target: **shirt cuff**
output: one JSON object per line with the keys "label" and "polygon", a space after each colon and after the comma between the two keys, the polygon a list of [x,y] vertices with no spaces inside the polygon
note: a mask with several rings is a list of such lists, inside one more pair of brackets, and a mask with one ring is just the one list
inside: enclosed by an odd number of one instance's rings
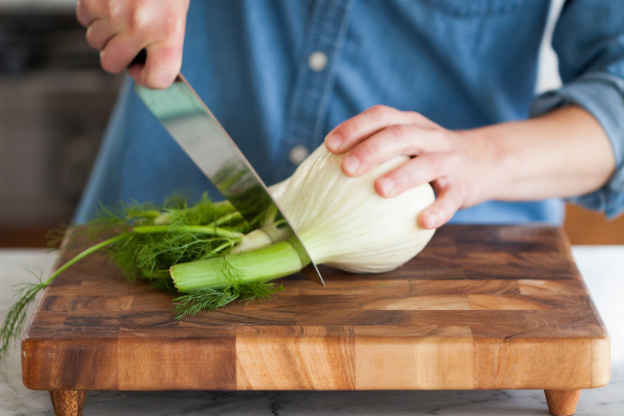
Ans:
{"label": "shirt cuff", "polygon": [[612,218],[624,210],[624,79],[605,73],[595,73],[583,76],[565,85],[559,89],[546,92],[535,98],[530,109],[530,116],[535,117],[567,105],[576,105],[586,110],[596,118],[608,136],[615,156],[616,166],[616,171],[607,184],[600,189],[589,194],[567,199],[573,202],[580,204],[590,209],[603,211],[607,217]]}

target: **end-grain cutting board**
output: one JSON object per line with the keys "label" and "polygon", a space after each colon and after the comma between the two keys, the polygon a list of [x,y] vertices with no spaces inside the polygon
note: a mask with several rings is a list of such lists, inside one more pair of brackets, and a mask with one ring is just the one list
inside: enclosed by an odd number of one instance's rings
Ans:
{"label": "end-grain cutting board", "polygon": [[[57,415],[79,415],[87,390],[366,390],[389,389],[545,389],[552,414],[573,414],[580,390],[605,385],[610,377],[609,337],[573,261],[568,241],[558,228],[537,226],[446,226],[439,230],[424,251],[409,263],[391,273],[359,276],[324,268],[325,289],[297,275],[282,280],[285,290],[266,302],[234,303],[214,313],[204,313],[177,321],[171,312],[171,297],[140,283],[133,284],[121,279],[101,254],[84,260],[57,278],[41,297],[22,342],[23,381],[28,388],[50,390]],[[67,242],[58,264],[64,263],[83,246]]]}

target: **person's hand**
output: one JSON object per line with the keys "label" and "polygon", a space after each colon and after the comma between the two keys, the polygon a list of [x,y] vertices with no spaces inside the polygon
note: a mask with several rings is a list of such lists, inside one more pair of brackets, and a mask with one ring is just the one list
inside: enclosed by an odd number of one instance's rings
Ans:
{"label": "person's hand", "polygon": [[139,84],[153,88],[166,88],[172,83],[180,70],[186,18],[189,0],[78,0],[76,13],[79,23],[87,28],[86,38],[89,45],[100,52],[101,67],[109,73],[118,73],[124,71],[139,52],[144,48],[147,52],[146,64],[136,64],[129,68],[129,73]]}
{"label": "person's hand", "polygon": [[487,147],[479,136],[447,130],[418,113],[401,111],[385,106],[375,106],[337,126],[324,140],[329,151],[336,153],[346,152],[341,167],[347,176],[359,176],[375,166],[398,155],[406,155],[412,157],[406,163],[376,179],[375,188],[378,194],[384,197],[393,197],[413,187],[430,182],[438,197],[434,204],[422,212],[418,220],[422,227],[430,229],[439,227],[448,221],[458,209],[472,206],[486,199],[484,192],[487,188],[488,177],[497,173],[487,170]]}

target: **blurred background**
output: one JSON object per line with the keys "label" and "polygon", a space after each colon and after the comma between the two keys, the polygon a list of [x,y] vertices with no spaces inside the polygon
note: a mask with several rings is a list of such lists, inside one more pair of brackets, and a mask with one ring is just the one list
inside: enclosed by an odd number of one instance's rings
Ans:
{"label": "blurred background", "polygon": [[121,76],[112,76],[99,69],[99,54],[90,48],[85,41],[85,30],[77,22],[74,16],[76,0],[0,0],[0,246],[45,246],[45,231],[62,223],[68,224],[92,165],[121,80]]}
{"label": "blurred background", "polygon": [[[85,40],[85,32],[74,17],[76,0],[0,0],[0,247],[45,247],[45,232],[62,224],[68,224],[94,161],[105,126],[121,82],[121,76],[111,76],[100,69],[98,53],[89,48]],[[624,244],[624,218],[608,222],[599,213],[591,213],[579,207],[569,206],[565,228],[573,244]],[[559,86],[556,57],[548,45],[548,34],[553,29],[551,24],[542,49],[540,78],[538,89],[542,91]],[[555,0],[551,16],[552,23],[558,14],[562,0]]]}

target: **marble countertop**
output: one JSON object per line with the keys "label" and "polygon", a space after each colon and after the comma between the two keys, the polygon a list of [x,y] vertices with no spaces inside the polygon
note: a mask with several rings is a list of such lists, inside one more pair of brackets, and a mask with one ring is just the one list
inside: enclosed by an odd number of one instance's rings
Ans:
{"label": "marble countertop", "polygon": [[[188,415],[363,415],[515,415],[519,416],[548,415],[544,394],[539,390],[506,390],[502,391],[386,391],[364,392],[88,392],[84,415],[127,415],[131,416]],[[605,416],[624,416],[624,328],[622,294],[624,290],[624,246],[577,246],[572,248],[574,257],[611,336],[612,360],[611,382],[605,387],[581,392],[576,416],[600,415]],[[0,363],[0,416],[31,415],[35,416],[54,415],[48,392],[27,390],[21,382],[19,346],[12,349],[8,358]],[[38,249],[0,249],[0,316],[1,320],[12,302],[10,286],[25,281],[33,281],[27,270],[46,275],[57,254]]]}

